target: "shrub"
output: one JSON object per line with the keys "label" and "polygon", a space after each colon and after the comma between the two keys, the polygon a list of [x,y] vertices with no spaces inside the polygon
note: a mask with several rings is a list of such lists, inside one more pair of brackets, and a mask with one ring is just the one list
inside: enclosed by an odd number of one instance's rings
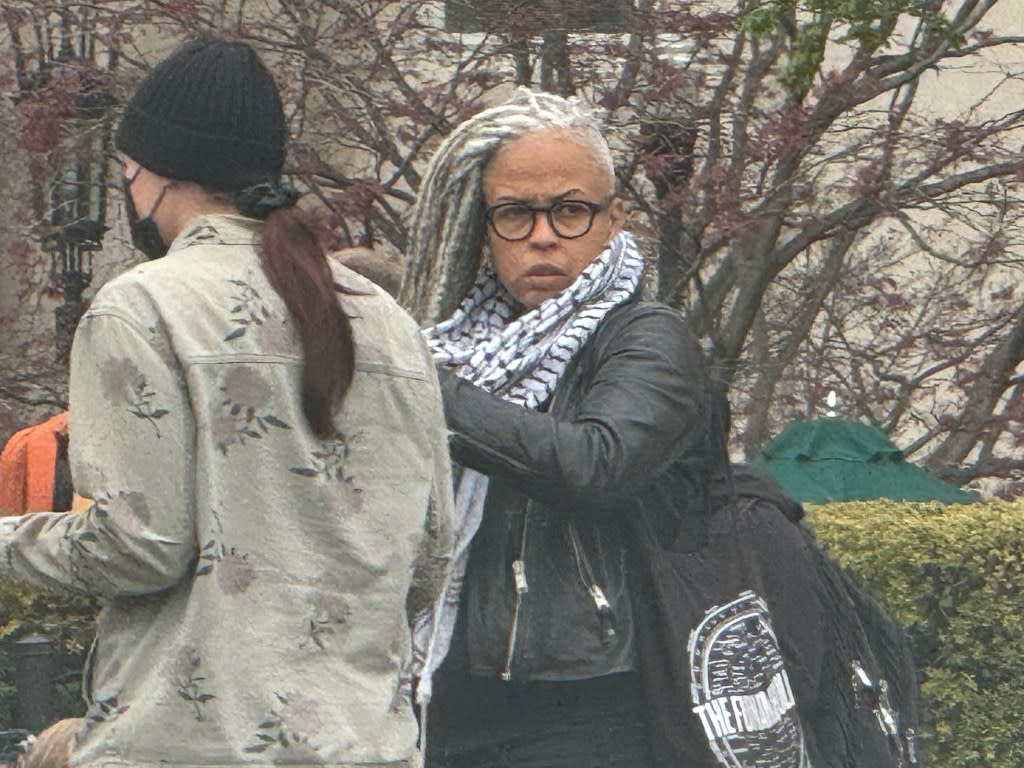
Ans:
{"label": "shrub", "polygon": [[1024,635],[1024,503],[949,505],[881,500],[808,506],[809,520],[821,544],[836,559],[854,573],[908,630],[921,676],[925,724],[921,751],[934,768],[986,768],[1024,765]]}

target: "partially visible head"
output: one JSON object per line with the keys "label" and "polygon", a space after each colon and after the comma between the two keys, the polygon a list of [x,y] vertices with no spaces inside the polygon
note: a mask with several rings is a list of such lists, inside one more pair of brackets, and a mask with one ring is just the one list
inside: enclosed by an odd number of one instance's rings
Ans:
{"label": "partially visible head", "polygon": [[570,286],[621,229],[622,203],[614,198],[614,175],[604,162],[600,148],[587,131],[551,127],[502,143],[486,167],[483,176],[483,200],[488,216],[488,239],[492,260],[499,280],[526,309],[532,309]]}
{"label": "partially visible head", "polygon": [[[432,279],[422,271],[430,253],[440,260],[471,260],[474,273],[488,246],[501,281],[529,309],[566,288],[622,227],[623,203],[614,198],[615,184],[612,156],[597,117],[575,100],[519,88],[507,103],[482,111],[459,126],[437,150],[422,181],[412,221],[408,250],[410,284],[402,290],[407,300]],[[496,204],[514,202],[543,208],[568,199],[596,206],[590,229],[578,237],[562,237],[554,228],[576,216],[588,217],[590,213],[575,209],[534,213],[530,231],[519,240],[506,240],[487,224],[486,210]],[[512,209],[513,216],[525,221],[526,211]]]}
{"label": "partially visible head", "polygon": [[84,722],[82,718],[69,718],[60,720],[49,726],[38,734],[26,753],[15,761],[14,768],[66,768],[75,739]]}
{"label": "partially visible head", "polygon": [[156,66],[140,83],[126,106],[115,137],[115,147],[126,159],[129,201],[145,217],[152,214],[166,242],[177,234],[172,208],[186,197],[193,202],[197,192],[223,193],[226,200],[255,185],[278,182],[282,170],[288,133],[281,100],[275,81],[250,45],[205,35],[183,45]]}
{"label": "partially visible head", "polygon": [[399,259],[391,255],[365,247],[353,247],[329,254],[331,258],[373,282],[393,296],[396,296],[401,284],[403,273],[403,265]]}

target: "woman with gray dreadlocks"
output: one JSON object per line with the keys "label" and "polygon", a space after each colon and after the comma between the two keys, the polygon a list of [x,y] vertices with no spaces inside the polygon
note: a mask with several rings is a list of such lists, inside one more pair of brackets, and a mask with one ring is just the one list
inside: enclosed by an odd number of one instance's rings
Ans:
{"label": "woman with gray dreadlocks", "polygon": [[483,111],[457,128],[439,148],[424,177],[412,225],[409,279],[404,298],[409,302],[436,274],[422,265],[455,260],[480,265],[479,277],[450,318],[424,331],[439,365],[456,475],[457,546],[446,595],[421,622],[422,676],[418,692],[421,705],[431,699],[427,764],[441,768],[516,766],[612,767],[650,765],[643,694],[636,667],[635,634],[624,528],[628,515],[677,508],[681,479],[693,476],[678,466],[700,459],[705,441],[705,362],[697,342],[678,313],[665,306],[640,300],[643,259],[632,236],[623,229],[624,205],[615,195],[612,157],[596,120],[573,101],[520,89],[506,104]]}

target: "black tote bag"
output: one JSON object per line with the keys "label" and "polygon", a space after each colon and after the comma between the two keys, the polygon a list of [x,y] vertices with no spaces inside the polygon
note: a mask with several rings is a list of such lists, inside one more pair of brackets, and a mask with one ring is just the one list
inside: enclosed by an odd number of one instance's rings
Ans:
{"label": "black tote bag", "polygon": [[[916,725],[916,684],[903,631],[818,546],[809,531],[794,521],[803,513],[770,479],[749,470],[733,483],[727,498],[716,503],[705,538],[694,552],[661,543],[642,515],[631,521],[637,589],[634,603],[639,667],[648,700],[652,748],[659,768],[886,768],[917,765],[911,731]],[[893,653],[875,654],[873,639],[885,641]],[[893,684],[881,683],[888,660]]]}
{"label": "black tote bag", "polygon": [[633,569],[640,582],[635,603],[639,666],[649,700],[652,743],[659,766],[698,768],[726,766],[768,768],[809,768],[813,745],[798,703],[815,698],[823,654],[823,631],[811,555],[801,531],[777,510],[750,499],[727,502],[711,516],[705,545],[693,552],[675,551],[661,547],[642,519],[633,521],[639,559]]}

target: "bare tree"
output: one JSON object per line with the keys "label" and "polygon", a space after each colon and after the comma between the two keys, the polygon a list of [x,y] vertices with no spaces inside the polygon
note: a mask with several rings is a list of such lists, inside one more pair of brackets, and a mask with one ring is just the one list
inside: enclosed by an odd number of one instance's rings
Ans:
{"label": "bare tree", "polygon": [[[405,217],[429,153],[454,125],[522,83],[583,96],[604,109],[616,147],[621,188],[634,204],[634,228],[648,247],[657,295],[688,314],[732,394],[738,448],[749,457],[790,418],[813,415],[828,390],[838,391],[845,415],[878,424],[921,462],[957,481],[1024,476],[1014,450],[1022,435],[1019,369],[1024,352],[1023,298],[1014,289],[1021,251],[1022,101],[1024,41],[989,25],[997,0],[871,0],[856,4],[802,0],[687,3],[638,0],[631,4],[473,1],[319,0],[70,3],[47,0],[53,19],[64,9],[103,8],[103,38],[117,54],[112,93],[123,93],[153,58],[141,42],[209,29],[253,42],[272,63],[287,97],[294,141],[288,170],[312,192],[339,245],[364,245],[401,252],[406,238]],[[406,266],[429,279],[409,281],[404,294],[411,312],[425,322],[445,310],[476,268],[471,259]],[[929,94],[963,72],[984,67],[974,99],[947,115],[928,111]],[[25,18],[9,26],[13,63],[27,44]],[[584,13],[596,7],[625,10],[614,22],[594,24]],[[3,7],[37,8],[47,4],[22,0]],[[451,11],[475,11],[471,25]]]}

